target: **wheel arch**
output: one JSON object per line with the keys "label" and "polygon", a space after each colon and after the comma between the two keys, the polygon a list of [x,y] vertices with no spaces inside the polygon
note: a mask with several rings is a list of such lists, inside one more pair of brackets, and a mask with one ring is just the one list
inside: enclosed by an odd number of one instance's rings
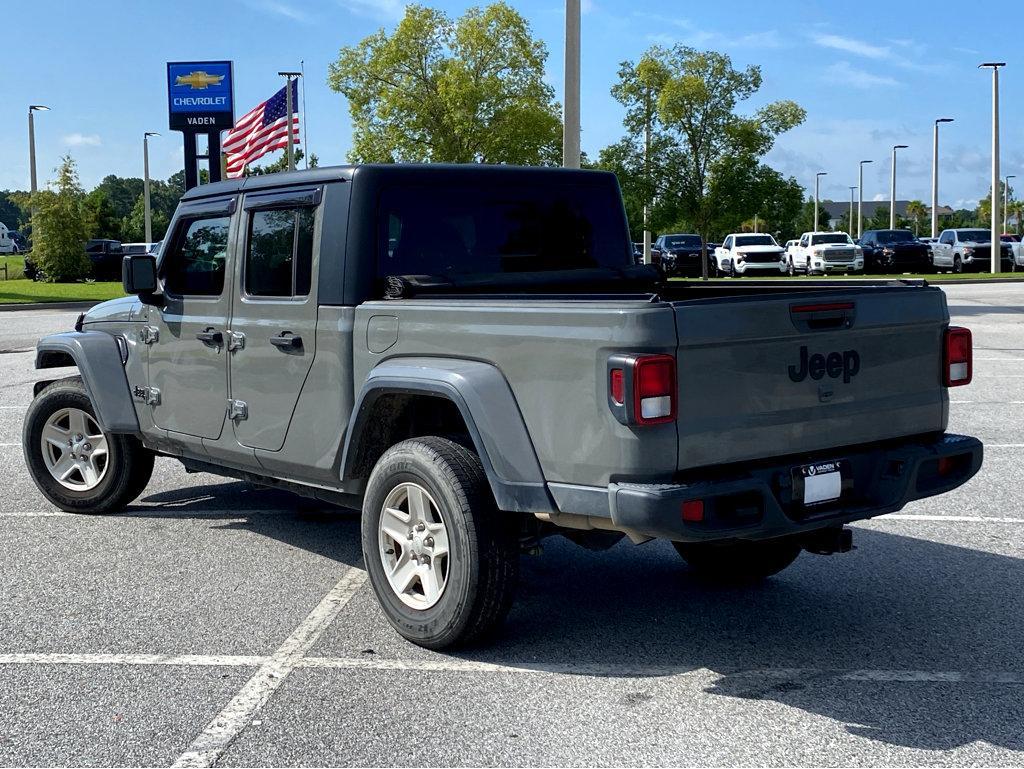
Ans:
{"label": "wheel arch", "polygon": [[[105,432],[138,434],[140,429],[124,368],[122,349],[113,335],[94,331],[76,331],[46,336],[37,345],[35,369],[48,369],[75,366],[79,371],[100,426]],[[50,380],[35,384],[34,391],[36,395],[48,384]]]}
{"label": "wheel arch", "polygon": [[518,405],[505,377],[494,365],[478,361],[433,358],[399,358],[383,362],[371,371],[357,397],[345,435],[340,466],[340,479],[346,491],[361,492],[376,460],[390,444],[414,435],[392,429],[393,420],[389,407],[400,401],[404,406],[411,402],[414,408],[431,407],[430,399],[442,401],[464,429],[466,438],[480,459],[498,507],[503,510],[517,512],[551,512],[557,509],[548,491],[534,448]]}

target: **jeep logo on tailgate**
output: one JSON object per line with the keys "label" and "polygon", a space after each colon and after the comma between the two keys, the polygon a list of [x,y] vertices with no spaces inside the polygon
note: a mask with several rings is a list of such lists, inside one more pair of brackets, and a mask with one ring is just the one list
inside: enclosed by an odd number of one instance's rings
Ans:
{"label": "jeep logo on tailgate", "polygon": [[848,384],[860,369],[860,357],[856,350],[849,350],[842,352],[831,352],[826,355],[818,353],[810,355],[807,346],[801,346],[799,365],[789,365],[788,370],[790,379],[794,382],[804,381],[808,375],[814,380],[821,380],[826,374],[831,378],[836,379],[842,376],[843,382]]}

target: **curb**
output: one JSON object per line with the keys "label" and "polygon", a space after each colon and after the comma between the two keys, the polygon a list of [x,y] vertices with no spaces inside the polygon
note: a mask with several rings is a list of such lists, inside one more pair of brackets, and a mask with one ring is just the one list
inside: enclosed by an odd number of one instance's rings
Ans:
{"label": "curb", "polygon": [[973,284],[977,285],[990,284],[1004,284],[1013,283],[1024,284],[1024,279],[1018,278],[1002,278],[980,279],[969,279],[949,279],[928,281],[930,286],[941,286],[945,284],[961,285],[966,284]]}
{"label": "curb", "polygon": [[23,310],[55,309],[60,310],[87,310],[99,304],[101,300],[92,300],[90,301],[64,302],[59,302],[15,303],[10,303],[0,304],[0,312]]}

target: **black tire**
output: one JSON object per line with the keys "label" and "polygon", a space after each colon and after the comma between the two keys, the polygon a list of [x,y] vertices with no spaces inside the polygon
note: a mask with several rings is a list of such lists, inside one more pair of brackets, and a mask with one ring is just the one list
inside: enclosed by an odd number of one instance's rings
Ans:
{"label": "black tire", "polygon": [[788,262],[788,268],[787,272],[790,277],[795,277],[796,273],[795,265],[794,265],[792,257],[789,257]]}
{"label": "black tire", "polygon": [[[418,645],[435,650],[472,643],[485,637],[502,623],[514,600],[519,566],[519,516],[498,510],[478,456],[467,448],[443,437],[430,436],[403,441],[387,450],[372,470],[364,499],[361,525],[363,556],[372,587],[389,622],[406,639]],[[421,486],[431,495],[447,528],[449,548],[446,583],[436,604],[422,610],[406,605],[391,586],[384,571],[378,527],[385,499],[399,484],[412,482]]]}
{"label": "black tire", "polygon": [[689,568],[702,577],[716,582],[738,584],[756,582],[776,574],[791,565],[800,554],[802,547],[790,538],[782,538],[757,542],[707,543],[673,543],[676,550],[686,562]]}
{"label": "black tire", "polygon": [[140,495],[152,476],[155,455],[133,436],[120,434],[105,434],[108,450],[106,470],[98,485],[88,491],[77,491],[64,487],[51,475],[44,462],[41,441],[42,430],[48,418],[61,409],[76,408],[84,411],[95,419],[95,411],[80,377],[70,377],[50,383],[35,398],[27,411],[23,428],[23,449],[26,462],[33,480],[40,492],[52,503],[62,510],[73,513],[96,514],[118,512]]}
{"label": "black tire", "polygon": [[959,255],[954,255],[953,261],[952,272],[955,274],[961,274],[963,271],[963,266],[961,258]]}

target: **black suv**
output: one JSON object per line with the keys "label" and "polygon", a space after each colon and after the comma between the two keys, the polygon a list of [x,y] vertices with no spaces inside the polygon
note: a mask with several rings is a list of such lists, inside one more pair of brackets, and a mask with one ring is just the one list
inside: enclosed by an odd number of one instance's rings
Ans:
{"label": "black suv", "polygon": [[91,264],[93,277],[97,280],[106,281],[119,281],[121,277],[121,265],[124,254],[121,241],[107,239],[94,239],[87,242],[85,250]]}
{"label": "black suv", "polygon": [[866,230],[859,241],[864,254],[865,273],[912,272],[930,272],[933,268],[930,249],[926,244],[919,241],[910,230],[898,229]]}

